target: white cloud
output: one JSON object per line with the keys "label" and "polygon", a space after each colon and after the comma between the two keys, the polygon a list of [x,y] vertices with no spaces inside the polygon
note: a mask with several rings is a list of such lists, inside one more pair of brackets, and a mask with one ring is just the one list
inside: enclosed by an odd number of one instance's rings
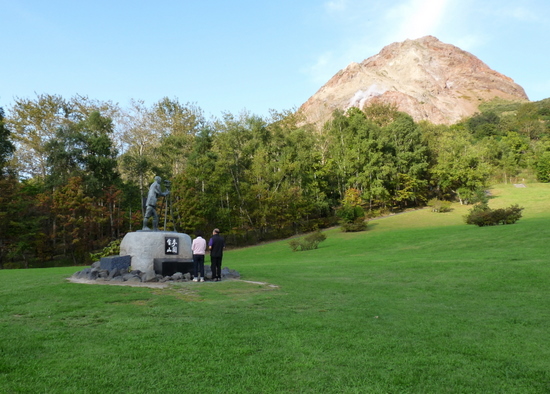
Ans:
{"label": "white cloud", "polygon": [[334,40],[339,46],[327,48],[323,54],[316,56],[316,63],[302,70],[314,84],[324,84],[338,71],[351,62],[359,62],[379,52],[383,47],[392,43],[431,35],[470,51],[484,42],[473,32],[464,27],[463,19],[475,4],[474,0],[402,0],[391,2],[379,2],[360,0],[328,0],[323,3],[324,14],[330,21],[329,25],[334,32]]}
{"label": "white cloud", "polygon": [[352,62],[359,62],[379,52],[383,47],[392,43],[432,35],[446,43],[452,44],[473,54],[497,69],[507,62],[505,53],[521,54],[521,61],[525,66],[517,69],[517,73],[513,75],[531,95],[548,96],[550,82],[540,79],[544,72],[525,71],[539,69],[543,70],[548,61],[546,56],[548,44],[544,39],[550,33],[550,0],[487,0],[482,2],[474,0],[395,0],[386,2],[370,0],[323,0],[315,14],[325,36],[318,41],[317,53],[311,55],[312,63],[301,70],[306,74],[310,84],[319,86],[327,82],[336,72]]}
{"label": "white cloud", "polygon": [[447,11],[452,0],[408,0],[390,9],[387,13],[388,25],[393,27],[393,33],[389,33],[390,41],[402,41],[406,39],[415,39],[427,35],[437,35],[440,26],[444,25],[445,20],[448,16]]}
{"label": "white cloud", "polygon": [[324,11],[331,21],[336,34],[343,34],[338,48],[330,48],[325,52],[317,57],[316,63],[308,67],[304,71],[315,84],[323,84],[338,71],[353,61],[359,62],[375,54],[385,46],[396,41],[402,41],[408,38],[414,39],[430,34],[435,36],[437,27],[441,25],[445,17],[448,4],[458,0],[402,0],[395,6],[361,0],[330,0],[323,3]]}
{"label": "white cloud", "polygon": [[518,6],[519,7],[515,7],[506,9],[502,9],[498,12],[505,16],[510,17],[517,20],[526,22],[533,21],[537,21],[540,19],[538,15],[532,11],[526,8]]}
{"label": "white cloud", "polygon": [[324,3],[324,5],[325,9],[329,12],[341,12],[346,10],[348,5],[348,0],[332,0]]}

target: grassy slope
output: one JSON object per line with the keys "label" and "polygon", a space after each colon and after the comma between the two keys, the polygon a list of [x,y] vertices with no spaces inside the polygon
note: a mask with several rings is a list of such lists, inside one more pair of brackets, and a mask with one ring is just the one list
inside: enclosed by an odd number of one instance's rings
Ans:
{"label": "grassy slope", "polygon": [[550,314],[548,250],[550,185],[536,185],[521,190],[506,185],[493,189],[492,207],[507,206],[516,202],[525,207],[524,216],[516,225],[482,228],[464,225],[462,219],[468,208],[457,206],[451,214],[436,214],[423,210],[371,221],[367,233],[346,234],[332,229],[318,250],[292,253],[286,241],[227,252],[223,264],[239,271],[245,280],[266,282],[279,287],[247,282],[187,283],[164,290],[72,284],[64,280],[77,269],[59,268],[0,272],[0,392],[357,392],[542,393],[550,391]]}

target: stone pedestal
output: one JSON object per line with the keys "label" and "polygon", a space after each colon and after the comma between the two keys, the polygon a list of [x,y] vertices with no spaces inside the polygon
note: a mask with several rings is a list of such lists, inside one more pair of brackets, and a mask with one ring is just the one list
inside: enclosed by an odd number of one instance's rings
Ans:
{"label": "stone pedestal", "polygon": [[164,231],[139,231],[126,234],[120,245],[120,255],[131,255],[131,268],[134,270],[139,270],[143,272],[149,272],[154,271],[154,263],[155,259],[162,259],[165,261],[173,260],[180,261],[192,261],[191,238],[188,234]]}

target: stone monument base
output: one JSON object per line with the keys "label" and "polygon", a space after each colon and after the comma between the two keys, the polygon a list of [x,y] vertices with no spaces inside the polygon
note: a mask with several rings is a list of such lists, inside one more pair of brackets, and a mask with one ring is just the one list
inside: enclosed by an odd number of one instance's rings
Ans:
{"label": "stone monument base", "polygon": [[120,245],[120,255],[131,255],[131,268],[134,270],[139,270],[143,272],[155,272],[154,262],[156,258],[165,261],[173,260],[180,261],[192,262],[191,238],[188,234],[166,231],[139,231],[126,234]]}

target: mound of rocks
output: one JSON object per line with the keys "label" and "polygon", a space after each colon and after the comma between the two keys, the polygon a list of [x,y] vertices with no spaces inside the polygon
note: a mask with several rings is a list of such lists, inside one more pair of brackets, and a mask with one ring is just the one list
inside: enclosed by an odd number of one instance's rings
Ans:
{"label": "mound of rocks", "polygon": [[[188,272],[185,273],[177,272],[170,276],[164,276],[151,271],[147,272],[143,272],[139,270],[133,270],[123,267],[114,267],[110,269],[101,268],[99,260],[91,266],[75,273],[72,276],[73,279],[88,280],[120,282],[139,282],[143,283],[160,282],[184,282],[192,280],[192,275]],[[240,274],[236,270],[232,270],[227,267],[222,267],[222,279],[236,279],[240,278]],[[205,280],[212,280],[212,275],[210,265],[205,265]]]}

